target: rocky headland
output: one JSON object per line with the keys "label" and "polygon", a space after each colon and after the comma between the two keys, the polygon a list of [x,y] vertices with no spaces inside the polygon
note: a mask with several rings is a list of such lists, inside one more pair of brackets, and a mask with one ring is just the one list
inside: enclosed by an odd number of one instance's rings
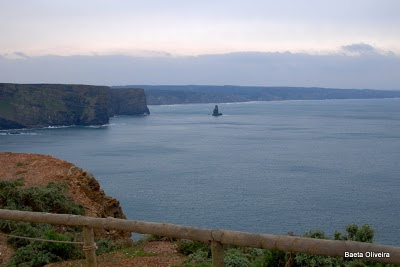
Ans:
{"label": "rocky headland", "polygon": [[81,125],[83,126],[108,124],[110,116],[119,115],[138,115],[149,114],[145,95],[143,89],[111,89],[105,86],[77,85],[51,84],[20,84],[0,83],[0,129],[37,128],[51,126]]}
{"label": "rocky headland", "polygon": [[147,106],[146,96],[143,89],[137,88],[131,88],[127,89],[124,88],[120,89],[110,89],[110,95],[112,115],[126,115],[151,114]]}

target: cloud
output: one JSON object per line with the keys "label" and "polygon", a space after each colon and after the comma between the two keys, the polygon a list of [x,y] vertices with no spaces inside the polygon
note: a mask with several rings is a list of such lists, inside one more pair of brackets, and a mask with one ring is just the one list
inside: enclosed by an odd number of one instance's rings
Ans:
{"label": "cloud", "polygon": [[368,54],[372,54],[379,53],[379,50],[372,46],[372,45],[364,43],[357,43],[353,44],[347,45],[341,47],[342,50],[351,54],[355,54],[360,55],[364,54],[364,55]]}
{"label": "cloud", "polygon": [[9,53],[1,55],[0,53],[0,57],[12,59],[28,59],[31,57],[22,52],[15,52],[13,53]]}
{"label": "cloud", "polygon": [[31,58],[27,55],[21,52],[15,52],[14,55],[23,59],[28,59]]}
{"label": "cloud", "polygon": [[[394,54],[386,53],[375,53],[376,49],[370,45],[361,43],[343,46],[341,50],[349,53],[317,55],[304,53],[256,52],[247,52],[180,57],[176,56],[137,56],[115,55],[65,56],[44,56],[25,58],[14,58],[0,57],[0,82],[33,83],[76,83],[106,85],[146,84],[193,84],[281,86],[310,86],[342,88],[400,89],[400,57]],[[358,56],[348,55],[351,53],[358,53]]]}

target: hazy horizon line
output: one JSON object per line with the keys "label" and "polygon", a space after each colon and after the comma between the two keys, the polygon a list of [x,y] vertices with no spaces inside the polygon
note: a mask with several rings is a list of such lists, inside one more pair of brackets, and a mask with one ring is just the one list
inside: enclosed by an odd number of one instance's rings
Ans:
{"label": "hazy horizon line", "polygon": [[242,85],[228,84],[224,85],[210,84],[124,84],[112,85],[96,84],[74,83],[48,83],[46,82],[28,83],[4,82],[0,81],[0,84],[7,84],[30,85],[74,85],[97,86],[102,86],[109,87],[114,89],[131,88],[146,89],[140,86],[150,86],[154,87],[161,86],[187,87],[189,86],[200,87],[231,87],[264,88],[306,88],[327,89],[350,90],[363,90],[386,91],[399,91],[400,88],[387,89],[367,88],[360,88],[338,87],[334,87],[312,86],[298,86],[276,85]]}
{"label": "hazy horizon line", "polygon": [[234,50],[222,52],[209,52],[205,53],[183,54],[175,53],[167,51],[159,50],[133,49],[135,50],[118,50],[106,52],[95,52],[73,53],[38,53],[38,54],[21,51],[5,52],[0,53],[0,57],[11,59],[22,59],[44,57],[75,57],[108,56],[142,57],[171,58],[199,57],[243,54],[302,54],[316,56],[342,55],[345,56],[358,56],[366,53],[373,54],[388,55],[400,57],[400,50],[397,51],[382,49],[364,42],[359,42],[357,43],[345,44],[341,46],[330,49],[317,50],[312,48],[308,49],[290,50],[254,50],[250,49]]}

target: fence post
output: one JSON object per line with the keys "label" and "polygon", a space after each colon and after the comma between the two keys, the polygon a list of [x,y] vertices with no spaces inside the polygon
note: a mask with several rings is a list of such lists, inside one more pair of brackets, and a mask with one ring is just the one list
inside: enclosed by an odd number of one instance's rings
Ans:
{"label": "fence post", "polygon": [[90,228],[86,226],[83,226],[83,234],[84,244],[83,248],[85,255],[86,259],[86,263],[88,267],[97,267],[96,252],[96,245],[94,241],[94,235],[93,228]]}
{"label": "fence post", "polygon": [[224,265],[224,253],[223,244],[219,242],[215,241],[212,241],[211,243],[212,261],[212,266],[215,267],[223,267]]}

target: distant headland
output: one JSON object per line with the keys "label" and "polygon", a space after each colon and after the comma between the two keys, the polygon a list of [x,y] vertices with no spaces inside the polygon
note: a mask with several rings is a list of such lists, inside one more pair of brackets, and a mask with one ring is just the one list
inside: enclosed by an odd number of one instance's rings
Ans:
{"label": "distant headland", "polygon": [[148,105],[188,104],[193,103],[226,103],[237,102],[260,101],[300,100],[314,100],[337,99],[360,99],[383,98],[400,98],[400,91],[379,90],[365,89],[343,89],[310,87],[273,87],[251,86],[238,86],[228,85],[224,86],[204,85],[129,85],[125,86],[115,86],[112,88],[143,88],[145,91]]}

